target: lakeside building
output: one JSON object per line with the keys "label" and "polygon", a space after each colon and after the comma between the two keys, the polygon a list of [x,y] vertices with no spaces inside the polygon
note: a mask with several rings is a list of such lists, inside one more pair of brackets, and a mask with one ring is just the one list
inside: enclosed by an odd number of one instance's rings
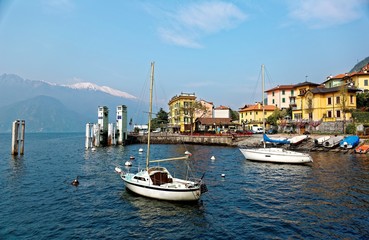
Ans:
{"label": "lakeside building", "polygon": [[[263,107],[261,103],[257,102],[256,104],[252,105],[245,105],[245,107],[240,109],[238,112],[239,112],[239,124],[241,124],[243,128],[243,130],[251,130],[253,126],[254,127],[263,127]],[[264,105],[265,118],[268,118],[277,108],[275,105]]]}
{"label": "lakeside building", "polygon": [[220,105],[219,107],[214,108],[214,111],[213,118],[231,118],[231,109],[228,107]]}
{"label": "lakeside building", "polygon": [[172,97],[168,104],[169,108],[168,120],[169,120],[168,128],[170,128],[172,132],[182,132],[191,130],[191,122],[193,122],[194,114],[194,108],[196,100],[195,93],[180,93],[182,94]]}
{"label": "lakeside building", "polygon": [[267,105],[275,105],[277,108],[282,109],[287,109],[291,106],[290,105],[295,103],[295,97],[296,99],[294,85],[277,85],[279,86],[273,88],[266,91],[265,91],[267,95]]}
{"label": "lakeside building", "polygon": [[351,84],[361,91],[369,91],[369,64],[367,64],[358,71],[356,72],[341,74],[335,75],[337,76],[332,76],[328,77],[326,81],[323,83],[327,88],[340,86],[343,84]]}

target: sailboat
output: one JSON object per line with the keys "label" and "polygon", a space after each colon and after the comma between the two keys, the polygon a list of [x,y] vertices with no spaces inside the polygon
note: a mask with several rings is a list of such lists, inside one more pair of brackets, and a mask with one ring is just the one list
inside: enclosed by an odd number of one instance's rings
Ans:
{"label": "sailboat", "polygon": [[199,179],[189,180],[174,178],[165,167],[159,166],[150,167],[150,163],[155,163],[174,160],[183,160],[188,159],[190,155],[179,157],[156,160],[150,160],[150,149],[151,127],[152,106],[154,75],[154,61],[151,65],[150,101],[148,128],[148,138],[146,156],[146,168],[136,173],[124,172],[118,167],[115,168],[120,175],[121,179],[124,181],[126,188],[137,194],[147,197],[161,200],[174,201],[195,201],[199,199],[202,193],[206,192],[207,188],[202,179],[203,177]]}
{"label": "sailboat", "polygon": [[[263,141],[263,148],[241,148],[239,149],[246,159],[253,161],[277,163],[301,164],[306,163],[313,162],[312,158],[309,154],[283,149],[285,148],[272,148],[266,147],[265,142],[267,141]],[[262,65],[262,98],[263,120],[263,129],[265,129],[265,119],[264,96],[264,65]],[[263,130],[263,138],[268,139],[265,133],[265,130]]]}

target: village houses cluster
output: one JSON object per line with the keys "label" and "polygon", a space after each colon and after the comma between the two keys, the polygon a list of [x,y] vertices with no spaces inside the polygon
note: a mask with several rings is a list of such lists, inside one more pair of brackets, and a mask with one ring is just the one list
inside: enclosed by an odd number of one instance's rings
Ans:
{"label": "village houses cluster", "polygon": [[173,97],[169,102],[169,111],[168,115],[169,121],[168,127],[174,132],[205,131],[213,131],[217,132],[235,129],[252,130],[253,128],[263,126],[263,107],[265,119],[271,116],[276,109],[290,109],[292,114],[288,118],[281,121],[280,127],[287,126],[286,122],[293,122],[300,130],[304,129],[313,123],[345,121],[349,121],[352,117],[350,110],[356,109],[356,95],[358,92],[369,91],[369,63],[360,70],[356,72],[341,74],[334,76],[330,76],[323,82],[319,84],[306,81],[293,85],[279,85],[271,89],[266,90],[266,99],[264,99],[264,105],[261,101],[254,104],[246,104],[238,110],[239,118],[236,122],[231,120],[231,108],[224,106],[215,107],[213,103],[205,100],[197,100],[195,93],[182,93]]}

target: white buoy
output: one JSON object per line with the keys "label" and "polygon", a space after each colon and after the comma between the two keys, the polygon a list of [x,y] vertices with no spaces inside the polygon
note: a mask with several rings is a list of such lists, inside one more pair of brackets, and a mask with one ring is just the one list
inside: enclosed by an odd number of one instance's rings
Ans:
{"label": "white buoy", "polygon": [[125,166],[132,166],[132,163],[130,161],[126,161],[125,164]]}
{"label": "white buoy", "polygon": [[211,160],[215,160],[215,157],[213,156],[212,155]]}
{"label": "white buoy", "polygon": [[115,167],[115,171],[120,174],[122,172],[121,168],[117,167]]}
{"label": "white buoy", "polygon": [[91,148],[92,151],[96,151],[96,148],[94,147]]}
{"label": "white buoy", "polygon": [[140,147],[139,152],[143,152],[143,149],[141,148]]}
{"label": "white buoy", "polygon": [[192,154],[188,151],[185,151],[185,155],[190,155]]}
{"label": "white buoy", "polygon": [[221,177],[225,177],[225,176],[224,172],[222,175],[221,173]]}

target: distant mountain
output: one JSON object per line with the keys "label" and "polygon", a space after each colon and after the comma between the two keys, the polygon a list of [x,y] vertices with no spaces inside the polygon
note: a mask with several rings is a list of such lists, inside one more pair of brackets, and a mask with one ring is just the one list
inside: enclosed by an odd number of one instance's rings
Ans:
{"label": "distant mountain", "polygon": [[5,107],[0,108],[0,132],[11,132],[12,122],[15,120],[20,119],[25,120],[27,132],[79,132],[83,131],[86,122],[83,116],[66,108],[61,102],[54,98],[46,96],[38,96],[33,98],[17,102]]}
{"label": "distant mountain", "polygon": [[352,72],[356,72],[361,70],[363,67],[369,63],[369,57],[366,58],[355,65],[350,71],[350,73]]}
{"label": "distant mountain", "polygon": [[[0,132],[8,132],[13,121],[17,119],[29,119],[30,123],[26,123],[26,131],[45,131],[49,132],[66,131],[85,131],[85,126],[86,122],[97,123],[97,110],[99,106],[107,106],[109,109],[109,122],[115,122],[115,110],[118,105],[127,105],[128,119],[133,118],[133,123],[145,123],[144,119],[137,119],[143,116],[137,116],[137,112],[144,112],[137,107],[139,102],[137,98],[125,92],[104,86],[102,87],[92,83],[83,83],[71,85],[59,85],[42,81],[37,81],[24,79],[17,75],[13,74],[2,74],[0,77]],[[45,114],[44,109],[48,109],[49,112],[54,114],[49,116]],[[50,105],[42,105],[40,101],[46,101]],[[52,108],[62,114],[53,113]],[[28,126],[34,120],[34,127]],[[71,125],[68,127],[63,124],[67,122]],[[50,120],[45,122],[42,119],[44,118]],[[58,119],[51,117],[56,115]],[[36,118],[41,118],[36,121]]]}

